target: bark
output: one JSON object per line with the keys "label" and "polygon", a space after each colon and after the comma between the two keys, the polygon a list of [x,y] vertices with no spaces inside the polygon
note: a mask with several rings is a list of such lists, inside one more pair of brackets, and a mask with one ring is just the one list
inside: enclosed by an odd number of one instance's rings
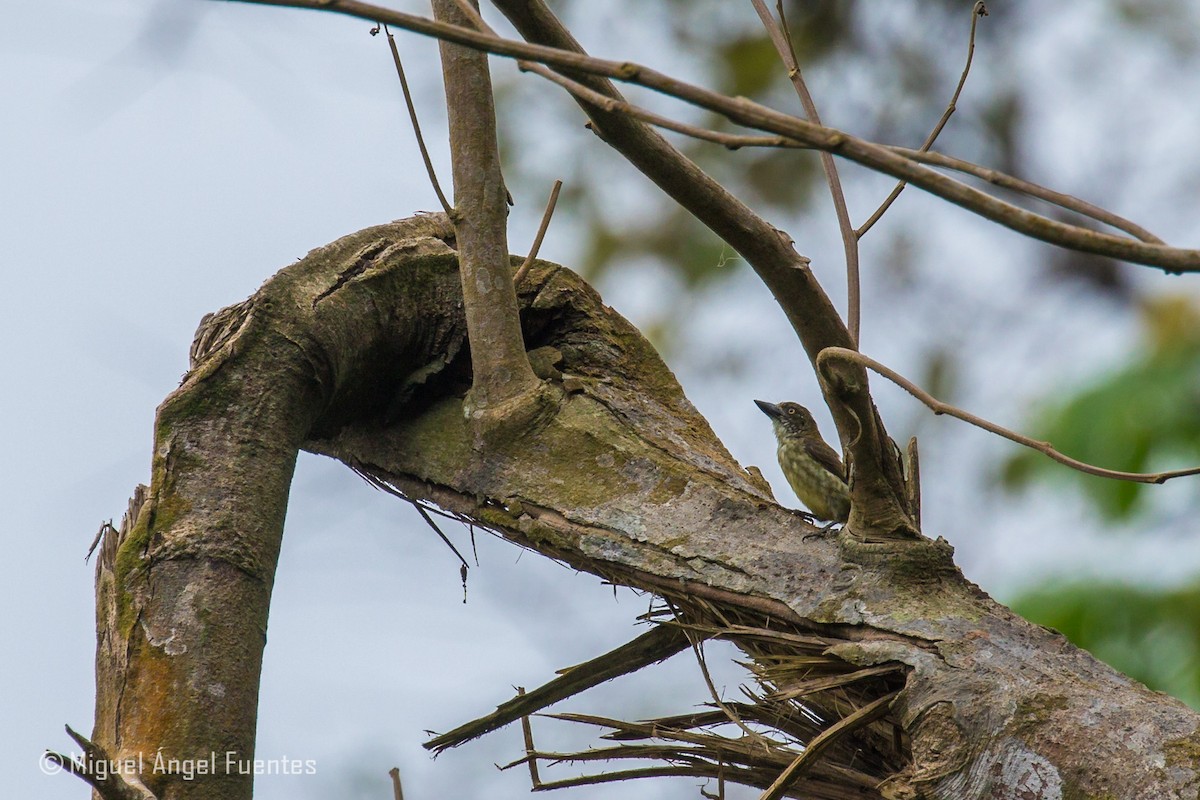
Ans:
{"label": "bark", "polygon": [[[519,325],[517,301],[508,264],[507,228],[508,194],[501,172],[492,87],[486,53],[443,41],[439,43],[446,97],[455,200],[454,223],[469,340],[478,344],[473,350],[473,384],[467,399],[473,417],[479,421],[481,435],[497,421],[518,415],[524,406],[535,413],[541,399],[540,386],[525,353]],[[438,20],[459,25],[470,23],[453,0],[433,0],[433,11]]]}
{"label": "bark", "polygon": [[[519,288],[525,342],[558,401],[548,412],[479,446],[462,404],[471,378],[452,227],[436,214],[371,228],[341,239],[278,273],[248,300],[205,320],[198,333],[192,370],[157,413],[152,484],[119,536],[106,540],[98,566],[97,746],[111,758],[145,758],[144,795],[162,798],[249,798],[250,777],[220,774],[188,780],[148,769],[156,752],[181,759],[228,751],[252,759],[259,670],[288,488],[298,448],[330,455],[413,499],[425,499],[572,566],[671,598],[686,624],[709,612],[726,620],[722,631],[768,670],[790,648],[840,676],[803,700],[840,717],[887,708],[885,717],[849,734],[854,740],[821,739],[818,762],[798,770],[793,795],[832,798],[1195,798],[1200,787],[1200,715],[1102,665],[1055,633],[1014,616],[962,577],[944,540],[869,540],[813,529],[800,514],[777,506],[761,478],[734,462],[648,343],[571,271],[539,261]],[[783,676],[770,672],[773,689],[813,686],[810,675]],[[747,767],[739,776],[764,787],[778,775]],[[859,754],[880,754],[869,766]]]}

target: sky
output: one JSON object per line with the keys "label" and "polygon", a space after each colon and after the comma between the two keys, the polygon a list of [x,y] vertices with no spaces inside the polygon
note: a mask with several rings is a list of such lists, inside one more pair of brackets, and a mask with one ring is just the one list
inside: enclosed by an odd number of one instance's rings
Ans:
{"label": "sky", "polygon": [[[413,150],[385,43],[368,35],[368,25],[338,18],[218,3],[53,3],[11,10],[0,37],[0,98],[13,112],[1,126],[0,170],[6,201],[0,229],[8,290],[0,300],[4,371],[13,380],[0,402],[11,427],[0,461],[5,505],[11,510],[9,545],[24,567],[9,571],[9,603],[0,628],[11,644],[2,657],[3,770],[14,793],[45,798],[87,798],[82,781],[42,772],[44,748],[73,751],[62,725],[90,732],[94,691],[93,568],[83,558],[100,522],[119,519],[132,488],[148,477],[154,409],[186,371],[188,346],[201,315],[244,298],[277,270],[346,232],[438,207]],[[315,761],[316,776],[262,778],[257,797],[390,797],[389,768],[399,766],[410,798],[483,791],[497,797],[526,795],[528,775],[491,767],[520,756],[520,730],[511,729],[432,760],[420,746],[426,729],[445,730],[491,710],[520,684],[532,688],[554,677],[554,670],[593,657],[641,633],[634,623],[650,602],[480,534],[465,606],[455,558],[411,511],[330,461],[302,454],[293,489],[265,656],[257,756]],[[615,711],[622,696],[633,696],[638,714],[677,709],[666,698],[702,703],[707,695],[693,665],[682,662],[654,670],[642,688],[597,689],[590,710]],[[541,214],[539,199],[514,213],[514,236],[529,240]],[[414,61],[430,63],[436,48],[410,36],[404,43]],[[434,155],[444,154],[438,119],[426,122]],[[466,530],[448,527],[461,551],[471,547]],[[629,796],[661,796],[661,788],[644,785]],[[555,230],[542,251],[555,258]]]}
{"label": "sky", "polygon": [[[148,477],[154,409],[182,377],[193,332],[202,315],[244,298],[276,271],[342,234],[438,206],[416,158],[385,44],[365,23],[333,16],[199,0],[95,3],[51,0],[9,8],[0,34],[0,198],[0,246],[6,290],[0,298],[0,373],[7,376],[0,417],[9,421],[0,467],[10,562],[0,633],[9,644],[0,656],[0,765],[14,794],[47,798],[86,798],[81,781],[42,773],[41,751],[73,748],[61,726],[90,732],[93,700],[93,567],[83,557],[101,521],[119,519],[134,485]],[[491,710],[518,685],[531,687],[636,635],[650,598],[612,588],[480,533],[465,606],[455,559],[412,512],[330,461],[302,454],[293,487],[265,654],[258,756],[314,760],[317,776],[263,778],[256,787],[259,798],[388,797],[387,769],[399,765],[408,797],[526,795],[527,775],[490,767],[520,756],[520,731],[509,729],[432,760],[420,748],[425,729],[444,730]],[[1033,247],[959,214],[936,231],[940,288],[907,316],[868,295],[866,351],[903,369],[916,366],[933,317],[970,313],[974,303],[1017,288],[1021,335],[1000,322],[976,334],[984,363],[965,375],[976,410],[1015,423],[1022,405],[1058,377],[1080,378],[1129,350],[1137,333],[1129,318],[1070,292],[1043,295],[1033,309],[1019,293],[1039,291],[1013,268]],[[940,429],[897,392],[877,391],[884,415],[942,445],[923,450],[927,530],[950,539],[966,574],[998,594],[1076,558],[1075,570],[1179,580],[1195,573],[1200,557],[1181,553],[1179,529],[1148,537],[1136,549],[1090,533],[1082,500],[1037,491],[1017,508],[984,492],[984,462],[1007,446],[964,428]],[[1156,121],[1133,167],[1078,154],[1105,151],[1104,135],[1143,135],[1096,92],[1058,92],[1082,73],[1113,70],[1084,13],[1033,38],[1025,66],[1046,82],[1038,114],[1047,133],[1034,162],[1072,188],[1103,167],[1129,175],[1117,204],[1149,209],[1160,233],[1188,245],[1192,187],[1170,169],[1170,154],[1190,136],[1178,105],[1191,96],[1183,78],[1142,98]],[[768,427],[750,399],[817,401],[794,371],[724,363],[769,341],[800,363],[801,355],[781,315],[744,269],[713,297],[682,301],[691,321],[670,359],[690,396],[741,462],[756,465],[781,489]],[[572,701],[571,710],[644,715],[684,710],[708,696],[693,663],[682,657]],[[672,276],[650,265],[604,285],[606,300],[636,321],[653,318],[679,289]],[[416,91],[436,113],[435,46],[413,36],[400,36]],[[1114,97],[1154,83],[1163,57],[1131,50],[1110,77]],[[539,190],[512,210],[513,250],[532,239],[546,194]],[[541,255],[565,262],[578,254],[567,226],[552,226]],[[621,792],[630,797],[695,797],[695,785],[642,783]],[[938,204],[911,191],[896,212],[899,220],[921,220]],[[442,120],[433,112],[422,119],[435,160],[446,163]],[[536,155],[595,152],[590,134]],[[1028,353],[1038,331],[1053,331],[1054,360]],[[727,697],[743,678],[736,666],[713,667]],[[988,345],[1019,354],[1017,361],[989,361]],[[828,232],[813,234],[816,253],[837,247]],[[471,546],[466,530],[453,529],[459,549]],[[816,259],[833,287],[837,267]],[[572,797],[601,797],[607,791],[572,790]]]}

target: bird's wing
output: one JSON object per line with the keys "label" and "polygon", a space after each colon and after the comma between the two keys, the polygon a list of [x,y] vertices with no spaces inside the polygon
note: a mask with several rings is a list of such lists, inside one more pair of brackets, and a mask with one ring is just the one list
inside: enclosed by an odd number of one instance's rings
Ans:
{"label": "bird's wing", "polygon": [[817,463],[843,481],[847,479],[841,459],[833,449],[826,442],[819,440],[805,442],[805,450]]}

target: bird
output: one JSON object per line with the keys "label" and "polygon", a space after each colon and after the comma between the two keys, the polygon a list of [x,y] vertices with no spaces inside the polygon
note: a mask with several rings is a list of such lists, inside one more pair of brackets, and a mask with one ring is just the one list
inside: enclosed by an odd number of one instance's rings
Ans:
{"label": "bird", "polygon": [[780,465],[789,484],[797,496],[817,518],[836,523],[845,523],[849,517],[850,496],[845,469],[839,456],[822,438],[812,414],[803,406],[793,402],[775,404],[755,399],[756,404],[771,420],[778,445],[777,454]]}

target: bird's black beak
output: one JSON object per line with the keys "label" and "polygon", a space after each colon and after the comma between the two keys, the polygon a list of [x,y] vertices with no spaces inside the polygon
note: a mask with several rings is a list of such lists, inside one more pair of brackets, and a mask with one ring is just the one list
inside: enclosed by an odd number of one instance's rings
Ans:
{"label": "bird's black beak", "polygon": [[773,419],[783,417],[783,411],[779,405],[759,400],[754,400],[755,404],[759,407],[762,412]]}

